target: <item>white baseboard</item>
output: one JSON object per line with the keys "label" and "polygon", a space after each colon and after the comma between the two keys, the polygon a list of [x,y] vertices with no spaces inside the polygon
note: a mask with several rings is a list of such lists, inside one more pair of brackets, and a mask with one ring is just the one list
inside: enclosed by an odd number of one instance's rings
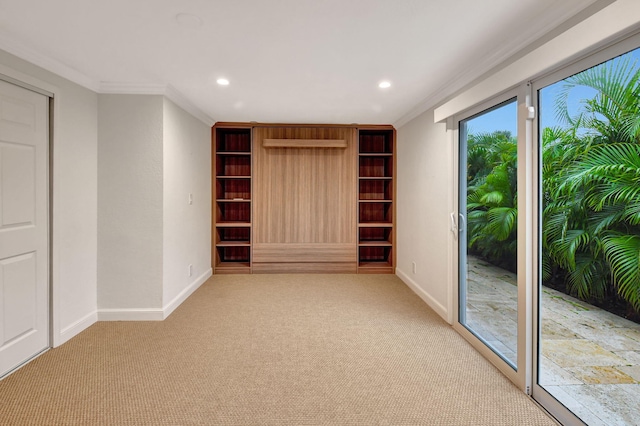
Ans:
{"label": "white baseboard", "polygon": [[165,319],[212,275],[212,269],[210,269],[194,280],[194,281],[163,308],[141,308],[119,309],[98,309],[98,321],[161,321]]}
{"label": "white baseboard", "polygon": [[164,318],[164,314],[162,309],[142,308],[132,308],[128,309],[98,309],[98,321],[162,321]]}
{"label": "white baseboard", "polygon": [[451,320],[447,308],[442,305],[426,292],[402,270],[396,267],[396,275],[409,287],[430,307],[448,323],[451,324]]}
{"label": "white baseboard", "polygon": [[57,347],[63,344],[89,327],[98,321],[98,311],[93,311],[88,314],[67,327],[63,328],[58,335],[54,336],[53,341],[53,347]]}
{"label": "white baseboard", "polygon": [[205,282],[212,276],[212,268],[210,268],[200,276],[191,284],[180,293],[170,302],[163,308],[163,313],[165,319],[196,290]]}

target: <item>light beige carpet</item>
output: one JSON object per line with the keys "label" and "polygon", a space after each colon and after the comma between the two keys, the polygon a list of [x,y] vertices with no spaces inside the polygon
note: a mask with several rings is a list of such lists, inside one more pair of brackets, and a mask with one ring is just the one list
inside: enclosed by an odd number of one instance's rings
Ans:
{"label": "light beige carpet", "polygon": [[99,322],[60,347],[46,353],[0,382],[0,423],[4,425],[46,424],[125,425],[555,425],[541,410],[482,357],[396,277],[389,275],[230,275],[212,277],[164,322]]}

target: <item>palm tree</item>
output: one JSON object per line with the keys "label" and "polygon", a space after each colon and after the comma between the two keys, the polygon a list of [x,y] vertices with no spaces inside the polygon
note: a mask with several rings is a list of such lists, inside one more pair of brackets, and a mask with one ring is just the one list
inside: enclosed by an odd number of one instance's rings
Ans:
{"label": "palm tree", "polygon": [[[557,114],[569,125],[568,129],[544,129],[543,134],[543,182],[544,194],[543,221],[544,275],[547,279],[554,275],[563,274],[569,291],[584,299],[604,297],[609,290],[614,290],[634,307],[636,311],[640,310],[640,70],[629,59],[619,58],[566,79],[556,103]],[[596,90],[596,96],[582,101],[580,112],[571,117],[567,103],[570,92],[580,85]]]}

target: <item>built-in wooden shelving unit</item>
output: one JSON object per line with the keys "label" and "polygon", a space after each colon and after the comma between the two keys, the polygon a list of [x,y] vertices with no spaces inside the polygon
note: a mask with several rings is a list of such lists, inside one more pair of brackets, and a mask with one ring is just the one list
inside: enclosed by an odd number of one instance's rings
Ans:
{"label": "built-in wooden shelving unit", "polygon": [[214,175],[215,194],[214,207],[214,234],[215,250],[213,264],[215,273],[250,273],[251,259],[251,230],[252,158],[251,127],[214,127],[213,131],[214,147],[214,162],[215,166]]}
{"label": "built-in wooden shelving unit", "polygon": [[393,247],[394,243],[394,166],[395,162],[394,151],[395,134],[393,129],[370,129],[360,128],[358,132],[358,259],[358,273],[393,273],[395,268],[394,253]]}
{"label": "built-in wooden shelving unit", "polygon": [[395,273],[395,129],[391,126],[231,123],[216,123],[212,130],[213,146],[212,200],[213,206],[212,265],[215,274],[240,273]]}

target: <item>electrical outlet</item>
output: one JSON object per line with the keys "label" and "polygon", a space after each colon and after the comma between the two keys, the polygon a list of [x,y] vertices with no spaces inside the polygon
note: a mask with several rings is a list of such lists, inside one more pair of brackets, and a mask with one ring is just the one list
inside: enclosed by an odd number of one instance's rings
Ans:
{"label": "electrical outlet", "polygon": [[190,264],[188,266],[188,276],[191,277],[193,273],[193,266],[194,265]]}
{"label": "electrical outlet", "polygon": [[193,204],[193,195],[194,194],[190,193],[188,195],[188,204],[191,205]]}
{"label": "electrical outlet", "polygon": [[412,262],[412,270],[413,274],[416,274],[416,263],[414,262]]}

